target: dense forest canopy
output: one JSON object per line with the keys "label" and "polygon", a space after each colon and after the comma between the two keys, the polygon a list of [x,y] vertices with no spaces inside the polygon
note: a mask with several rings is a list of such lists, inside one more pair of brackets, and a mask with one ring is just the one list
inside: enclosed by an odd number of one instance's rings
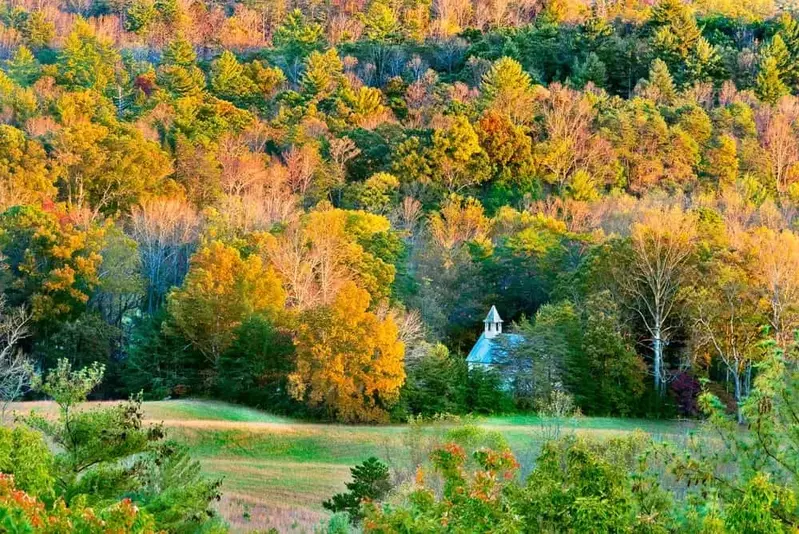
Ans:
{"label": "dense forest canopy", "polygon": [[[702,380],[734,410],[749,394],[767,338],[786,348],[799,324],[799,99],[799,18],[768,0],[736,2],[722,0],[637,2],[410,0],[330,2],[143,0],[6,1],[0,8],[0,250],[2,254],[3,342],[46,371],[64,357],[77,368],[100,362],[108,367],[99,395],[216,396],[278,411],[351,421],[381,421],[414,413],[529,409],[555,391],[568,391],[586,414],[695,414]],[[509,351],[510,386],[494,373],[467,369],[463,357],[482,330],[480,321],[493,304],[525,342]],[[4,350],[9,375],[0,381],[4,393],[23,393],[20,356]]]}

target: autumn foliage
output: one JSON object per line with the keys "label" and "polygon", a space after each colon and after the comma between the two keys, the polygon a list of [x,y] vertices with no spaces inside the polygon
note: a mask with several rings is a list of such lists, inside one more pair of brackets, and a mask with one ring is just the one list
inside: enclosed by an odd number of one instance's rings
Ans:
{"label": "autumn foliage", "polygon": [[331,305],[307,312],[302,317],[297,336],[297,368],[290,376],[293,395],[300,399],[306,399],[312,406],[321,406],[329,413],[344,421],[359,422],[385,421],[387,417],[386,407],[398,398],[405,376],[403,365],[404,345],[398,338],[397,326],[390,317],[381,318],[368,310],[370,299],[366,291],[349,282],[341,290]]}

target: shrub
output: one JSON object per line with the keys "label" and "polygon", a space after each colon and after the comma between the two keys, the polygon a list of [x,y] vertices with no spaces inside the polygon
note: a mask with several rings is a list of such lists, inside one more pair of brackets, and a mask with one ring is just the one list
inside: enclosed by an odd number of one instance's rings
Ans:
{"label": "shrub", "polygon": [[[471,457],[478,467],[473,472],[466,474],[467,454],[458,444],[448,443],[434,450],[430,457],[436,473],[444,477],[444,494],[439,498],[433,490],[423,486],[411,493],[406,507],[398,507],[367,505],[364,532],[520,532],[522,526],[515,514],[508,513],[504,505],[506,501],[505,489],[512,481],[518,465],[509,451],[499,452],[488,449],[476,450]],[[417,478],[417,483],[424,483],[422,475]]]}
{"label": "shrub", "polygon": [[702,389],[701,384],[691,374],[684,372],[680,372],[670,384],[670,390],[674,398],[679,413],[684,416],[692,417],[699,414],[698,399]]}
{"label": "shrub", "polygon": [[61,499],[57,500],[53,506],[48,507],[40,500],[17,488],[12,475],[0,473],[0,531],[17,533],[30,532],[45,532],[55,534],[103,534],[117,532],[131,534],[156,532],[152,517],[138,509],[129,499],[125,499],[106,508],[97,510],[85,506],[83,500],[76,500],[70,507]]}
{"label": "shrub", "polygon": [[8,428],[0,428],[0,472],[13,476],[17,488],[32,496],[48,500],[53,498],[55,481],[53,476],[54,458],[43,439],[40,433],[28,429],[22,426],[18,426],[12,429]]}
{"label": "shrub", "polygon": [[[55,495],[66,506],[89,506],[100,510],[119,505],[121,499],[129,499],[154,519],[158,526],[175,533],[213,530],[221,525],[209,503],[219,498],[220,481],[207,479],[202,475],[199,463],[191,459],[182,447],[166,439],[161,425],[144,425],[141,398],[133,398],[125,403],[93,409],[77,409],[91,391],[102,381],[104,367],[96,364],[91,368],[74,371],[66,360],[60,360],[57,367],[43,381],[37,377],[33,382],[36,388],[54,398],[59,407],[59,418],[52,420],[34,413],[23,420],[38,429],[59,447],[53,462],[47,466],[54,482]],[[19,466],[21,480],[29,480],[28,466]]]}

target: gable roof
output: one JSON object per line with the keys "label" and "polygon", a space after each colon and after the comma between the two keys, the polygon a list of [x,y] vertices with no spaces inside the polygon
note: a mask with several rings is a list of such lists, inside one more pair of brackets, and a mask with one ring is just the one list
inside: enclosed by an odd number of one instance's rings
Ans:
{"label": "gable roof", "polygon": [[484,323],[499,323],[503,322],[496,308],[493,304],[488,314],[484,320]]}
{"label": "gable roof", "polygon": [[500,334],[491,339],[487,338],[483,332],[466,358],[467,364],[492,365],[501,364],[503,359],[505,350],[504,345],[500,340],[505,339],[511,347],[524,341],[524,337],[518,334],[510,334],[508,333]]}

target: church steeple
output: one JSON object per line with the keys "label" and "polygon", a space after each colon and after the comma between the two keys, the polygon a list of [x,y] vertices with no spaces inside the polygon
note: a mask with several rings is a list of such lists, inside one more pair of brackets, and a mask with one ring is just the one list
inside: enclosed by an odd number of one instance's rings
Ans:
{"label": "church steeple", "polygon": [[496,308],[493,304],[484,321],[485,329],[484,334],[487,339],[491,339],[502,333],[502,325],[503,321],[499,315]]}

